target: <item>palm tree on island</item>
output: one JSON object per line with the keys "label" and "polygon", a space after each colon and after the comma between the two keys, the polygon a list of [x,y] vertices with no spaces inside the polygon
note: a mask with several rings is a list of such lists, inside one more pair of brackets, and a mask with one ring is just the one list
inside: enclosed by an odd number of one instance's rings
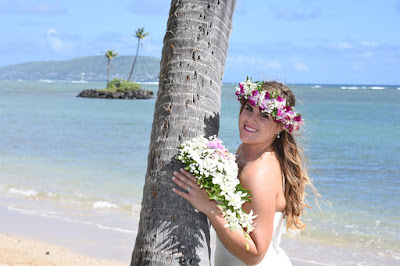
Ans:
{"label": "palm tree on island", "polygon": [[137,49],[136,53],[132,66],[129,76],[128,81],[127,79],[128,83],[131,79],[133,72],[134,68],[137,58],[139,50],[140,41],[146,37],[149,33],[144,33],[144,28],[138,28],[135,33],[136,34],[131,36],[135,36],[138,40]]}
{"label": "palm tree on island", "polygon": [[107,57],[108,61],[107,65],[108,71],[107,88],[109,87],[110,74],[111,60],[119,54],[113,51],[115,50],[108,50],[104,55]]}

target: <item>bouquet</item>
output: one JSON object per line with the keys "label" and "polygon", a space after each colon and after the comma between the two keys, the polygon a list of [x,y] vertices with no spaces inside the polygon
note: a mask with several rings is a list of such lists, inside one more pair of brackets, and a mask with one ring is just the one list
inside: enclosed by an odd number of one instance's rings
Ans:
{"label": "bouquet", "polygon": [[[196,177],[198,185],[205,187],[210,199],[217,200],[219,208],[227,222],[226,227],[230,227],[231,230],[242,228],[246,237],[249,238],[249,233],[254,229],[253,220],[256,216],[252,211],[248,214],[243,210],[242,205],[246,202],[250,202],[250,191],[243,188],[240,183],[238,177],[238,168],[235,159],[235,155],[229,153],[227,149],[223,146],[222,141],[215,136],[213,136],[208,139],[202,136],[198,136],[181,144],[176,158],[187,166],[184,168]],[[246,247],[248,250],[248,245],[246,242]]]}

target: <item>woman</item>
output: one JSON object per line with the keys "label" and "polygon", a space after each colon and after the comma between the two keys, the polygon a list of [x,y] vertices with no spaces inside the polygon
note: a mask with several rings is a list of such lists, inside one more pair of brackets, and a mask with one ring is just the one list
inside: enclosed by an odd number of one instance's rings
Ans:
{"label": "woman", "polygon": [[[311,185],[302,156],[292,132],[297,131],[303,123],[300,115],[294,111],[295,97],[288,87],[278,82],[253,82],[248,79],[241,83],[236,94],[241,103],[239,119],[239,128],[241,143],[236,153],[240,182],[244,188],[250,190],[252,195],[251,200],[243,205],[243,209],[248,213],[253,210],[254,214],[258,215],[255,219],[255,228],[250,234],[251,239],[247,239],[241,230],[232,231],[225,227],[226,221],[217,206],[217,202],[209,199],[205,191],[196,184],[196,178],[188,172],[182,169],[174,174],[173,181],[184,190],[189,189],[187,193],[174,189],[175,193],[189,201],[196,209],[206,215],[214,228],[218,236],[215,258],[215,265],[291,265],[289,258],[279,246],[283,219],[286,218],[286,229],[304,229],[305,226],[300,219],[306,205],[304,201],[306,184]],[[243,244],[248,243],[248,250]]]}

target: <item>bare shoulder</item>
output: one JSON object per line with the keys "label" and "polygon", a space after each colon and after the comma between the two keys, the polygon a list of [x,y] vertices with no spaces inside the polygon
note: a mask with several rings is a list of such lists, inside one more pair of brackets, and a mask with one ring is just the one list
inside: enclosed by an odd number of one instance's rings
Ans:
{"label": "bare shoulder", "polygon": [[239,176],[241,182],[244,187],[248,189],[253,189],[258,187],[258,185],[268,184],[270,186],[276,183],[277,185],[282,181],[281,174],[281,170],[279,162],[273,153],[265,153],[257,159],[253,161],[248,163],[242,170]]}

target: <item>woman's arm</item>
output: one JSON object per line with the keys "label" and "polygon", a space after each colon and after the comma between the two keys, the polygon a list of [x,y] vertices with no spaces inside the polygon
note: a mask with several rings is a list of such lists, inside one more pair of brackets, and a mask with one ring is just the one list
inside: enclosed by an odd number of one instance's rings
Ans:
{"label": "woman's arm", "polygon": [[[240,178],[242,186],[252,191],[251,203],[246,203],[243,207],[246,212],[252,211],[259,216],[255,219],[255,229],[250,233],[251,239],[245,238],[242,230],[231,231],[230,229],[225,227],[227,222],[220,211],[217,206],[217,202],[209,199],[204,189],[200,189],[196,182],[196,178],[185,170],[181,170],[181,173],[175,172],[172,180],[179,186],[186,190],[189,185],[192,189],[187,193],[174,189],[174,192],[187,200],[198,210],[204,213],[210,221],[223,244],[237,257],[247,264],[256,264],[261,261],[268,249],[271,240],[273,228],[273,223],[275,212],[277,189],[276,175],[281,183],[280,168],[276,169],[275,163],[269,157],[264,157],[250,163],[241,171]],[[249,249],[247,252],[245,243],[249,243]]]}

